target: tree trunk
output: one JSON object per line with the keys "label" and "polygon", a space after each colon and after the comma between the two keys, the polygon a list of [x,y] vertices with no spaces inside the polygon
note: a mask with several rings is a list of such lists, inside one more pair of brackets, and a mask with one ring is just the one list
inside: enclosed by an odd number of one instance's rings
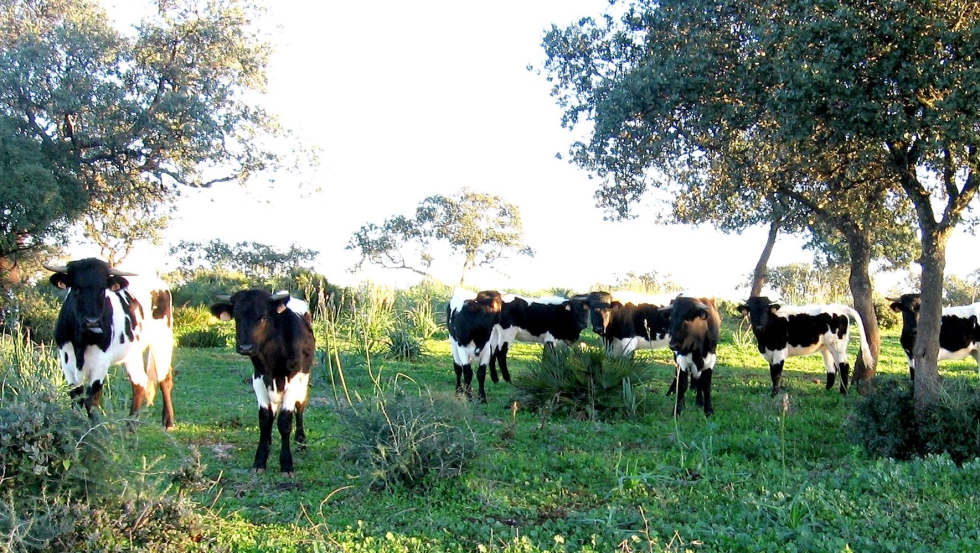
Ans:
{"label": "tree trunk", "polygon": [[854,381],[859,395],[865,395],[873,389],[873,382],[876,372],[876,365],[880,351],[880,335],[877,318],[874,307],[872,292],[873,288],[869,272],[871,253],[867,237],[859,232],[847,232],[846,236],[850,257],[850,266],[849,281],[854,307],[862,319],[862,324],[870,349],[871,356],[874,360],[874,365],[869,367],[865,364],[861,355],[857,356],[854,366]]}
{"label": "tree trunk", "polygon": [[934,227],[922,230],[922,256],[919,261],[921,268],[921,305],[916,343],[913,348],[913,362],[915,366],[914,393],[914,405],[916,416],[919,420],[938,400],[939,383],[938,366],[939,338],[941,323],[943,277],[945,266],[945,252],[949,235],[948,231]]}
{"label": "tree trunk", "polygon": [[778,216],[771,222],[766,244],[754,269],[752,285],[750,293],[750,297],[760,296],[765,280],[765,274],[768,262],[772,252],[778,233],[779,228],[781,227],[782,217]]}

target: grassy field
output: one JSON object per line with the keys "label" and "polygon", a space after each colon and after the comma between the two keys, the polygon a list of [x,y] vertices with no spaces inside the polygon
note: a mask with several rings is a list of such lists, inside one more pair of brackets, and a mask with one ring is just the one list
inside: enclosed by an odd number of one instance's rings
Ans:
{"label": "grassy field", "polygon": [[[159,426],[159,406],[145,411],[132,447],[161,473],[200,458],[205,485],[193,489],[193,497],[210,515],[211,528],[201,547],[242,551],[601,551],[963,551],[980,549],[980,464],[955,465],[943,457],[910,462],[871,459],[848,437],[847,422],[860,397],[825,390],[821,356],[788,360],[783,382],[788,398],[771,398],[768,369],[751,339],[739,340],[736,329],[726,326],[714,379],[714,416],[707,420],[688,396],[689,407],[677,420],[670,415],[675,397],[664,395],[672,375],[668,350],[638,353],[659,368],[643,417],[581,420],[514,409],[512,385],[488,383],[488,404],[471,404],[472,424],[482,452],[460,477],[440,480],[423,492],[403,490],[372,491],[340,455],[345,443],[337,417],[338,391],[324,366],[316,366],[307,418],[308,448],[295,454],[296,476],[288,479],[277,473],[278,440],[274,437],[269,473],[255,475],[249,471],[258,435],[256,404],[250,382],[251,364],[230,349],[178,349],[175,360],[177,430],[166,434]],[[425,361],[409,364],[347,357],[343,367],[350,392],[366,398],[375,393],[373,376],[385,385],[395,380],[437,393],[452,394],[455,383],[446,341],[431,341]],[[879,379],[908,379],[905,359],[894,332],[884,335]],[[125,411],[129,393],[123,370],[116,370],[108,409]],[[512,350],[512,372],[524,371],[540,352],[540,346],[520,345]],[[943,364],[943,378],[977,380],[977,368],[970,362]]]}

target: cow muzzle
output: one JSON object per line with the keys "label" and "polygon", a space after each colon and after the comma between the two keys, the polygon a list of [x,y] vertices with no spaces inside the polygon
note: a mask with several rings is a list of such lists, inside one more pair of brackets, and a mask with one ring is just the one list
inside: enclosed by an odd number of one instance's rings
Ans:
{"label": "cow muzzle", "polygon": [[255,355],[256,351],[257,351],[255,347],[251,344],[239,344],[235,347],[238,354],[249,356]]}
{"label": "cow muzzle", "polygon": [[103,330],[100,325],[100,319],[96,318],[86,318],[84,324],[84,328],[85,330],[94,334],[103,334]]}

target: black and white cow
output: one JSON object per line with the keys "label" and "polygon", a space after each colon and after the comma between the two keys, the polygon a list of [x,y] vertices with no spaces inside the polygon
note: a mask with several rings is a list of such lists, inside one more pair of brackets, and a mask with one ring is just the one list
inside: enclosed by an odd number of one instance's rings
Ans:
{"label": "black and white cow", "polygon": [[[938,360],[958,360],[972,356],[980,368],[980,302],[969,305],[942,308]],[[921,305],[921,299],[919,293],[909,293],[896,298],[887,298],[892,302],[890,306],[893,311],[903,313],[903,326],[900,342],[907,356],[910,374],[914,379],[913,349],[916,337]]]}
{"label": "black and white cow", "polygon": [[582,331],[588,326],[590,313],[586,295],[579,295],[569,299],[557,297],[531,299],[513,295],[504,295],[498,323],[494,326],[493,353],[490,360],[491,377],[496,381],[495,362],[499,363],[502,375],[506,381],[510,381],[506,358],[510,345],[515,342],[541,343],[553,349],[558,341],[571,345],[578,341]]}
{"label": "black and white cow", "polygon": [[[77,398],[91,416],[92,410],[100,405],[101,395],[109,367],[120,362],[124,363],[132,386],[132,400],[130,415],[134,415],[145,402],[152,404],[155,394],[155,386],[159,384],[163,400],[162,424],[167,430],[174,427],[174,413],[171,395],[174,377],[171,368],[173,349],[173,322],[171,292],[164,283],[149,277],[126,279],[137,275],[117,270],[101,259],[90,258],[72,261],[64,266],[44,266],[53,273],[49,279],[51,284],[68,291],[55,325],[55,342],[59,349],[59,359],[73,398]],[[144,353],[148,350],[147,361],[144,365]]]}
{"label": "black and white cow", "polygon": [[[257,398],[260,435],[252,469],[256,472],[263,472],[266,468],[271,445],[272,427],[276,419],[281,441],[279,462],[281,474],[293,476],[294,466],[290,444],[290,437],[295,419],[295,442],[300,445],[306,443],[303,416],[308,400],[308,392],[311,370],[314,360],[315,344],[310,315],[303,301],[292,301],[286,292],[271,294],[265,290],[241,290],[230,296],[220,296],[210,309],[213,315],[224,321],[234,320],[236,325],[236,349],[239,354],[248,356],[254,366],[252,384]],[[300,314],[292,309],[295,302],[299,308]]]}
{"label": "black and white cow", "polygon": [[769,364],[772,382],[772,396],[781,392],[781,380],[784,362],[788,357],[812,354],[819,351],[824,357],[826,372],[826,390],[833,388],[838,370],[841,374],[840,393],[847,394],[850,368],[847,355],[847,349],[849,338],[850,318],[855,319],[860,339],[861,354],[865,364],[871,368],[874,362],[865,334],[861,317],[854,309],[840,304],[793,306],[781,306],[763,295],[751,298],[737,308],[744,316],[748,316],[761,353]]}
{"label": "black and white cow", "polygon": [[670,342],[670,320],[667,312],[660,309],[670,304],[670,298],[639,297],[629,293],[596,291],[588,294],[587,299],[590,310],[590,317],[593,331],[602,338],[607,351],[612,356],[621,357],[630,355],[637,349],[655,349],[668,347]]}
{"label": "black and white cow", "polygon": [[[477,362],[478,397],[480,401],[486,402],[485,383],[486,370],[493,353],[492,339],[495,326],[499,320],[502,303],[501,295],[496,291],[482,291],[476,294],[463,290],[456,290],[447,306],[447,323],[456,379],[456,391],[471,398],[472,392],[471,385],[473,376],[472,363]],[[493,382],[499,381],[495,370],[490,374]],[[502,367],[504,379],[510,381],[509,373]]]}
{"label": "black and white cow", "polygon": [[675,414],[679,414],[684,408],[689,373],[696,394],[696,405],[703,407],[706,416],[712,415],[714,411],[711,399],[711,387],[713,371],[717,358],[716,352],[719,339],[721,319],[714,302],[714,298],[677,296],[669,306],[662,309],[670,318],[670,341],[669,346],[674,354],[678,372],[668,391],[668,396],[676,389],[677,397]]}

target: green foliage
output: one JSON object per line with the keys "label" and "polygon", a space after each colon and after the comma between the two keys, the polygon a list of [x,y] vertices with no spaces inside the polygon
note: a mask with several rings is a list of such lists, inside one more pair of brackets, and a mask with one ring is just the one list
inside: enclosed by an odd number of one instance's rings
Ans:
{"label": "green foliage", "polygon": [[37,286],[17,285],[11,287],[4,293],[0,293],[0,321],[7,332],[19,332],[32,342],[52,344],[54,340],[54,330],[63,300],[53,287],[44,282]]}
{"label": "green foliage", "polygon": [[682,288],[679,284],[674,281],[672,276],[669,272],[662,274],[655,270],[642,274],[637,274],[631,271],[624,276],[619,277],[615,282],[608,284],[596,284],[593,288],[601,290],[627,290],[633,292],[644,294],[657,295],[673,292],[679,292]]}
{"label": "green foliage", "polygon": [[602,413],[612,416],[634,417],[641,413],[645,403],[646,387],[653,375],[652,365],[635,357],[625,358],[608,358],[603,350],[593,347],[575,347],[560,346],[552,350],[547,348],[540,361],[532,363],[528,370],[514,375],[513,380],[518,401],[524,407],[533,411],[565,412],[574,417],[596,418]]}
{"label": "green foliage", "polygon": [[388,332],[387,339],[387,348],[386,355],[389,359],[401,361],[417,361],[421,359],[425,352],[425,340],[414,328],[403,326],[398,326]]}
{"label": "green foliage", "polygon": [[414,489],[425,489],[445,480],[457,477],[479,455],[479,439],[470,426],[471,415],[468,405],[447,394],[436,394],[420,390],[411,391],[395,386],[374,397],[360,402],[339,412],[344,445],[341,457],[356,467],[362,480],[372,489],[403,487]]}
{"label": "green foliage", "polygon": [[320,252],[299,247],[295,244],[291,245],[289,250],[283,251],[268,245],[255,242],[242,242],[232,245],[215,238],[207,243],[182,241],[178,244],[170,248],[170,256],[178,256],[181,266],[181,271],[187,276],[202,270],[208,270],[219,273],[241,274],[253,284],[262,283],[261,287],[265,287],[267,282],[271,287],[276,287],[270,281],[290,275],[295,268],[314,263]]}
{"label": "green foliage", "polygon": [[803,305],[817,303],[850,303],[850,289],[848,281],[849,268],[845,266],[814,266],[802,263],[766,268],[766,283],[778,292],[778,296],[783,303],[790,305]]}
{"label": "green foliage", "polygon": [[367,263],[386,268],[405,269],[427,277],[432,261],[431,249],[434,242],[447,243],[454,255],[463,257],[461,284],[470,269],[479,266],[490,266],[499,259],[510,253],[533,256],[533,249],[523,244],[523,232],[519,208],[498,196],[475,192],[465,188],[453,196],[433,195],[421,201],[413,218],[399,215],[388,218],[380,225],[369,223],[354,233],[346,249],[358,252],[361,258],[354,269],[358,269]]}
{"label": "green foliage", "polygon": [[262,13],[253,3],[235,0],[216,3],[175,0],[158,4],[157,15],[124,32],[113,29],[105,9],[93,1],[64,2],[44,0],[40,2],[7,1],[0,4],[0,76],[0,164],[2,229],[17,229],[0,237],[0,255],[5,255],[19,237],[23,248],[57,236],[60,229],[75,220],[93,198],[97,207],[133,205],[143,199],[152,203],[173,200],[178,185],[205,186],[218,182],[245,181],[255,174],[281,166],[287,156],[274,139],[286,135],[275,118],[256,105],[254,92],[263,90],[269,48],[256,23]]}
{"label": "green foliage", "polygon": [[194,306],[190,307],[178,307],[174,309],[174,322],[175,336],[178,346],[183,347],[211,348],[218,347],[226,347],[233,338],[234,329],[231,325],[227,325],[216,319],[205,306]]}
{"label": "green foliage", "polygon": [[980,300],[980,269],[969,274],[965,279],[959,277],[955,275],[945,275],[943,288],[944,296],[944,304],[949,306],[968,305]]}
{"label": "green foliage", "polygon": [[871,454],[903,460],[929,455],[946,455],[958,464],[980,457],[980,398],[975,385],[965,385],[960,382],[944,382],[939,402],[929,407],[927,413],[922,418],[915,418],[912,389],[907,383],[889,379],[880,379],[875,388],[857,407],[849,425],[855,440]]}
{"label": "green foliage", "polygon": [[889,329],[900,328],[903,322],[901,313],[894,312],[890,307],[892,302],[888,301],[886,297],[876,293],[873,295],[874,309],[878,320],[879,326],[883,329]]}

